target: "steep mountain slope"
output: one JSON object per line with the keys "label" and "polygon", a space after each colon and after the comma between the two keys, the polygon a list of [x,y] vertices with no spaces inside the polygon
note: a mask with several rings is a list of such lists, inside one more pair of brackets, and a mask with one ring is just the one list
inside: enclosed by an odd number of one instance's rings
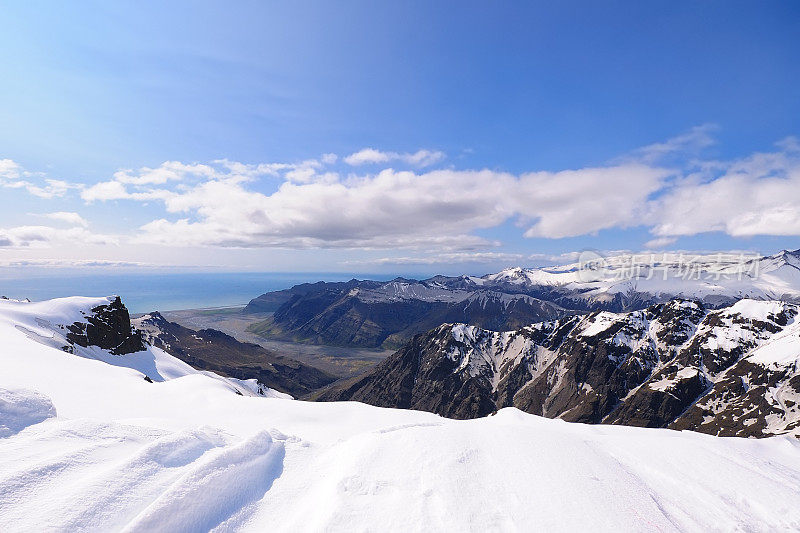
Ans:
{"label": "steep mountain slope", "polygon": [[494,330],[514,329],[529,323],[599,310],[618,312],[640,309],[678,297],[701,301],[707,307],[723,307],[743,298],[800,301],[800,251],[783,253],[756,259],[732,255],[694,256],[668,255],[626,255],[607,258],[591,257],[583,263],[537,269],[514,268],[481,277],[436,277],[421,281],[400,278],[387,282],[352,280],[348,282],[306,284],[257,297],[246,307],[247,312],[274,311],[274,315],[251,326],[248,331],[267,337],[322,344],[369,347],[398,347],[415,335],[447,322],[459,322]]}
{"label": "steep mountain slope", "polygon": [[227,376],[240,379],[254,379],[266,386],[298,397],[331,383],[336,379],[332,376],[316,368],[279,355],[256,344],[239,342],[235,338],[214,329],[203,329],[196,331],[168,321],[158,313],[154,312],[133,320],[133,324],[142,334],[147,343],[160,348],[195,368],[212,371]]}
{"label": "steep mountain slope", "polygon": [[318,400],[355,400],[386,407],[401,407],[429,411],[453,418],[472,418],[487,415],[502,407],[513,406],[530,413],[569,421],[689,429],[718,434],[762,437],[782,433],[800,434],[800,323],[797,305],[782,302],[743,300],[727,308],[711,310],[689,300],[674,300],[639,311],[624,313],[599,312],[530,325],[514,331],[495,332],[464,325],[444,325],[414,339],[364,377],[322,392]]}
{"label": "steep mountain slope", "polygon": [[[112,302],[71,299],[37,304],[0,304],[0,528],[4,531],[262,531],[266,530],[365,531],[484,531],[541,529],[549,531],[620,530],[694,531],[709,530],[786,531],[800,529],[800,442],[783,436],[759,440],[717,438],[692,432],[563,423],[505,408],[492,417],[456,422],[425,412],[383,409],[356,403],[316,403],[234,394],[233,380],[198,371],[176,372],[188,366],[156,348],[116,356],[96,346],[77,347],[74,355],[61,350],[62,326],[85,321],[93,308]],[[149,354],[163,380],[144,381],[142,371],[119,364]],[[89,356],[102,353],[107,362]]]}

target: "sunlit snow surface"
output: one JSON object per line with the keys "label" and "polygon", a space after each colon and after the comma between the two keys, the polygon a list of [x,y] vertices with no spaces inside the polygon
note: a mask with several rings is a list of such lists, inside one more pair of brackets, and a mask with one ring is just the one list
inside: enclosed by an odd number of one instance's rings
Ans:
{"label": "sunlit snow surface", "polygon": [[[130,361],[146,358],[140,354],[89,358],[67,353],[30,334],[31,329],[46,337],[47,331],[36,319],[52,324],[72,320],[95,302],[72,299],[34,304],[0,302],[0,415],[6,431],[0,437],[0,531],[203,531],[207,530],[292,531],[558,531],[795,530],[800,528],[800,441],[787,437],[753,440],[714,437],[690,432],[572,424],[505,409],[492,417],[468,421],[450,421],[428,413],[377,408],[355,403],[322,404],[234,394],[235,383],[199,372],[163,372],[164,381],[149,383]],[[164,352],[146,351],[157,357],[156,368],[179,368]]]}

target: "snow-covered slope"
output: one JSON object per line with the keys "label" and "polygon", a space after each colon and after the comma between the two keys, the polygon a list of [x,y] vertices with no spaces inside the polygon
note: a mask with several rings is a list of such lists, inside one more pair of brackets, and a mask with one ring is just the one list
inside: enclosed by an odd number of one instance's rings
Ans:
{"label": "snow-covered slope", "polygon": [[[248,395],[283,395],[279,392],[262,387],[253,380],[241,380],[223,377],[211,372],[199,371],[161,349],[141,342],[141,337],[131,326],[127,312],[116,297],[101,298],[71,297],[33,303],[26,301],[0,300],[0,351],[27,350],[31,342],[42,347],[53,348],[81,358],[93,360],[128,369],[145,382],[159,382],[189,375],[202,374],[223,384],[233,393]],[[118,354],[114,348],[105,348],[85,342],[102,341],[96,334],[93,339],[91,324],[101,324],[96,319],[104,314],[112,317],[104,319],[119,330],[131,332],[130,336],[118,344],[132,344],[140,349],[132,352]],[[74,331],[88,331],[87,340],[74,335]],[[138,339],[134,342],[127,342],[131,338]],[[111,344],[116,345],[118,339],[114,339]]]}
{"label": "snow-covered slope", "polygon": [[770,531],[800,529],[800,441],[785,436],[758,440],[713,437],[692,432],[571,424],[504,409],[495,416],[469,421],[448,420],[429,413],[378,408],[356,403],[318,403],[232,394],[230,382],[204,373],[179,372],[162,364],[160,351],[147,349],[163,381],[146,382],[140,369],[86,353],[71,354],[42,339],[55,339],[60,328],[51,325],[85,319],[84,313],[103,302],[71,299],[28,306],[5,303],[0,307],[0,524],[2,531],[265,531],[330,531],[577,530],[733,530]]}

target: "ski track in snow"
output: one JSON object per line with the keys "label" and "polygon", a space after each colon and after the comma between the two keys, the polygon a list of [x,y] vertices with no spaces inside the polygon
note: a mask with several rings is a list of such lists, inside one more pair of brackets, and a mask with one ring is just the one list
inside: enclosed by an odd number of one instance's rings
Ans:
{"label": "ski track in snow", "polygon": [[[0,422],[10,429],[0,440],[0,531],[35,531],[563,531],[663,531],[800,531],[800,440],[788,437],[751,440],[655,429],[573,424],[529,415],[509,407],[487,418],[466,421],[448,420],[429,413],[379,408],[351,402],[315,404],[278,397],[237,396],[232,383],[205,373],[183,373],[149,384],[126,356],[80,357],[36,341],[16,326],[36,329],[30,318],[0,305]],[[164,352],[159,352],[159,368],[177,368]]]}

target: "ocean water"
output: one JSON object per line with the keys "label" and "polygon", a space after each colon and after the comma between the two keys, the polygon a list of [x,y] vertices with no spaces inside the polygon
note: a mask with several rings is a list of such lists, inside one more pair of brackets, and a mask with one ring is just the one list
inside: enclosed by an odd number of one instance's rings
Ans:
{"label": "ocean water", "polygon": [[0,295],[20,299],[28,298],[35,301],[68,296],[98,296],[119,295],[132,313],[246,305],[252,298],[266,292],[284,289],[300,283],[322,281],[345,281],[356,277],[360,279],[390,279],[394,276],[373,276],[336,273],[146,273],[109,273],[77,274],[54,271],[33,274],[15,273],[11,275],[0,274]]}

